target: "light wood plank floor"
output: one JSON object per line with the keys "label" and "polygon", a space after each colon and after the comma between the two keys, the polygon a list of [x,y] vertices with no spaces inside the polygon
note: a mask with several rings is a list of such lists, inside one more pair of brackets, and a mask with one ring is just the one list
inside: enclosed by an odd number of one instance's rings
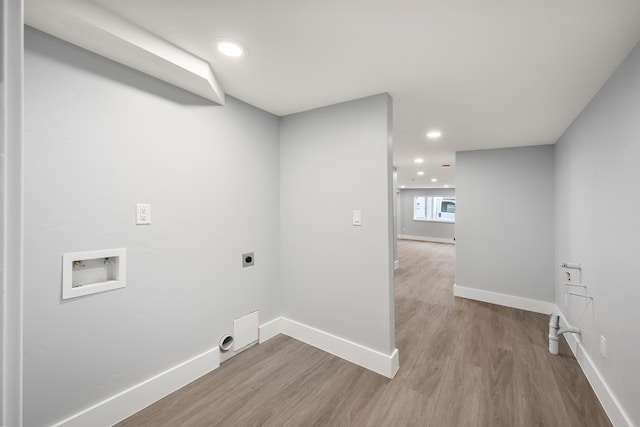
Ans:
{"label": "light wood plank floor", "polygon": [[450,426],[610,426],[607,417],[563,339],[558,357],[547,352],[548,316],[452,297],[455,264],[454,245],[409,241],[399,241],[400,266],[395,279],[396,307],[396,343],[401,356],[400,370],[393,381],[292,339],[281,335],[241,353],[212,372],[122,422],[117,426]]}

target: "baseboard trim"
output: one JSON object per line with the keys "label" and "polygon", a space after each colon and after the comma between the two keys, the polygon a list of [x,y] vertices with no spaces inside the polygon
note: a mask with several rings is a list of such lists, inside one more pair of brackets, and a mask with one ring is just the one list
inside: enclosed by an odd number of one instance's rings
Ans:
{"label": "baseboard trim", "polygon": [[[113,425],[123,420],[220,366],[220,348],[215,347],[159,374],[108,398],[53,425],[53,427],[81,427],[89,425]],[[282,333],[293,338],[389,378],[393,378],[399,369],[399,352],[396,348],[390,356],[287,318],[277,318],[259,326],[259,343],[262,343]]]}
{"label": "baseboard trim", "polygon": [[429,242],[442,243],[455,244],[455,240],[453,239],[442,238],[430,237],[421,236],[405,235],[397,235],[398,239],[407,240],[425,241]]}
{"label": "baseboard trim", "polygon": [[298,322],[282,317],[281,321],[282,333],[293,338],[320,349],[341,358],[389,378],[393,378],[399,369],[399,354],[398,349],[394,349],[391,355],[387,355],[356,343],[347,340]]}
{"label": "baseboard trim", "polygon": [[526,298],[505,294],[461,286],[454,284],[453,289],[453,296],[486,302],[494,304],[523,310],[545,314],[551,314],[556,308],[554,303]]}
{"label": "baseboard trim", "polygon": [[259,326],[259,343],[262,343],[280,334],[281,332],[281,318],[279,317],[264,324]]}
{"label": "baseboard trim", "polygon": [[[632,427],[633,424],[620,403],[606,382],[589,355],[574,334],[568,333],[564,336],[577,361],[609,418],[613,425],[617,427]],[[559,314],[563,325],[567,324],[565,316],[556,305],[554,312]]]}
{"label": "baseboard trim", "polygon": [[220,359],[218,347],[215,347],[138,384],[133,386],[66,419],[55,424],[54,427],[66,427],[103,426],[112,425],[126,418],[204,375],[218,368]]}

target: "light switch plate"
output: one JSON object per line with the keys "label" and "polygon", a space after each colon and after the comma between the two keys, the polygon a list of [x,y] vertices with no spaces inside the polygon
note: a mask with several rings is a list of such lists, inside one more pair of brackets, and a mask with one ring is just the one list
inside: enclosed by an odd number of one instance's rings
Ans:
{"label": "light switch plate", "polygon": [[354,226],[360,226],[362,225],[361,216],[361,211],[359,210],[353,210],[353,213],[352,222]]}
{"label": "light switch plate", "polygon": [[136,225],[147,225],[151,224],[151,209],[150,204],[136,204]]}

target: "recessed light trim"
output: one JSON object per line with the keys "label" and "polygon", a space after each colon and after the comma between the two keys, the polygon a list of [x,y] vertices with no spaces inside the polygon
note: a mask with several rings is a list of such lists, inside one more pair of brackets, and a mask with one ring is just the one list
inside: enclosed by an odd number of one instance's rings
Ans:
{"label": "recessed light trim", "polygon": [[437,178],[433,178],[432,177],[431,182],[436,182],[439,180]]}
{"label": "recessed light trim", "polygon": [[417,164],[422,164],[424,161],[425,160],[421,158],[418,158],[414,159],[414,162]]}
{"label": "recessed light trim", "polygon": [[240,42],[229,38],[217,38],[212,41],[217,51],[226,56],[235,58],[242,57],[248,55],[248,50],[246,46]]}
{"label": "recessed light trim", "polygon": [[449,188],[449,186],[450,185],[446,184],[445,183],[444,188]]}
{"label": "recessed light trim", "polygon": [[418,171],[417,174],[418,175],[422,176],[423,174],[424,176],[424,172],[422,171]]}
{"label": "recessed light trim", "polygon": [[442,136],[442,132],[438,130],[432,130],[428,132],[427,132],[426,136],[430,139],[436,139],[441,137]]}

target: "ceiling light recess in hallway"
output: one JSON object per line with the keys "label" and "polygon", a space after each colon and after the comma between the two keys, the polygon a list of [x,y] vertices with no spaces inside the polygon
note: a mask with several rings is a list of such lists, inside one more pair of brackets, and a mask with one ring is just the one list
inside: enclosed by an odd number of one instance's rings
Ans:
{"label": "ceiling light recess in hallway", "polygon": [[229,38],[217,38],[213,40],[214,45],[219,52],[226,56],[233,57],[240,57],[248,55],[248,50],[246,46],[240,42]]}
{"label": "ceiling light recess in hallway", "polygon": [[427,138],[432,139],[437,139],[441,137],[442,136],[442,132],[438,130],[431,130],[426,134]]}

